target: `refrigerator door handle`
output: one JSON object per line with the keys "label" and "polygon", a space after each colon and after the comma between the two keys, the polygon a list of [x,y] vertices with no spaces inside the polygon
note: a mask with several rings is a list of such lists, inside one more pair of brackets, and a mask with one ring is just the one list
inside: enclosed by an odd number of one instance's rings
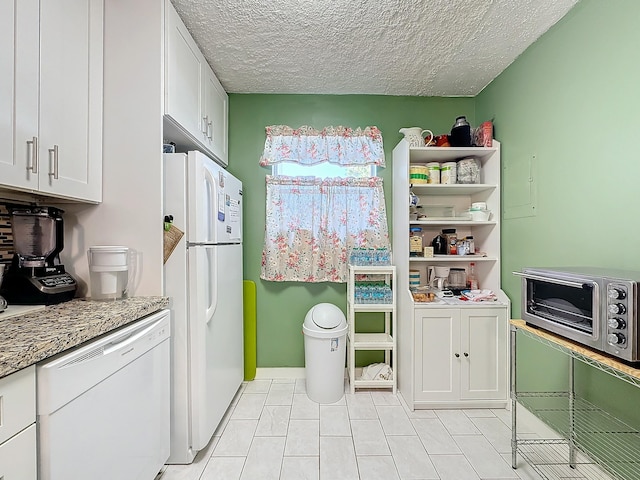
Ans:
{"label": "refrigerator door handle", "polygon": [[215,237],[215,223],[218,215],[217,200],[217,186],[214,177],[209,169],[205,167],[204,171],[205,193],[205,204],[206,206],[204,214],[206,215],[206,223],[207,227],[206,238],[210,241],[216,241],[220,240]]}
{"label": "refrigerator door handle", "polygon": [[215,248],[206,248],[208,276],[207,277],[209,281],[207,287],[209,299],[209,304],[207,308],[206,323],[208,324],[214,316],[217,307],[218,299],[218,275],[215,263],[215,256],[217,249]]}

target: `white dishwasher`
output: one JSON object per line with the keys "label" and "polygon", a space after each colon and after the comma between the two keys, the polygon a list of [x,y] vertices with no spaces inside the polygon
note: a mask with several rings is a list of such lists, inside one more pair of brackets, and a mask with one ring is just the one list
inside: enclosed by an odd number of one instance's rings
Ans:
{"label": "white dishwasher", "polygon": [[38,467],[40,480],[153,480],[169,456],[170,440],[170,319],[168,310],[163,310],[110,334],[37,365]]}

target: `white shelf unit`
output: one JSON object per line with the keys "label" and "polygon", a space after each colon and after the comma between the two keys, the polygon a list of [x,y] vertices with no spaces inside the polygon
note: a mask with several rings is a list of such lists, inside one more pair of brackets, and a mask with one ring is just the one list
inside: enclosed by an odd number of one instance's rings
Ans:
{"label": "white shelf unit", "polygon": [[[347,289],[348,334],[347,339],[347,368],[351,393],[355,393],[355,388],[390,388],[395,395],[397,386],[396,351],[397,347],[396,336],[397,329],[396,298],[396,266],[360,266],[350,265]],[[391,288],[392,298],[392,303],[356,303],[355,293],[356,279],[359,275],[380,276],[384,279],[385,284]],[[384,362],[392,369],[392,380],[360,380],[362,369],[356,367],[356,352],[360,350],[367,350],[384,351]],[[384,331],[376,333],[356,333],[356,325],[358,313],[377,312],[384,314]]]}
{"label": "white shelf unit", "polygon": [[[404,139],[393,149],[393,258],[397,269],[398,355],[398,389],[411,409],[422,408],[472,408],[505,407],[509,401],[507,393],[508,365],[506,359],[508,340],[509,299],[500,287],[500,257],[501,177],[500,143],[494,140],[493,147],[444,148],[436,147],[411,147]],[[493,290],[498,298],[498,302],[472,303],[452,305],[414,302],[409,287],[409,270],[420,270],[421,285],[426,285],[428,266],[448,266],[468,270],[471,262],[475,262],[475,272],[480,288]],[[431,184],[411,185],[409,181],[410,167],[431,162],[443,162],[475,157],[481,164],[481,184]],[[477,255],[437,255],[433,257],[410,257],[409,252],[409,228],[418,226],[423,230],[423,246],[429,246],[433,238],[440,234],[444,228],[455,228],[458,239],[473,235]],[[467,358],[459,350],[465,347],[463,340],[448,338],[447,348],[439,348],[440,354],[435,353],[434,346],[441,346],[437,336],[451,334],[459,325],[466,326],[467,331],[491,340],[492,350],[474,344],[476,352]],[[409,191],[418,196],[420,206],[453,206],[454,216],[420,220],[409,220]],[[492,214],[488,221],[473,221],[461,215],[475,202],[485,202]],[[445,379],[429,374],[435,369],[448,364],[452,376],[461,375],[462,383],[451,380],[450,385],[443,387]],[[491,367],[492,375],[482,377],[482,365]],[[473,364],[457,364],[473,358]],[[461,356],[448,358],[456,353]]]}

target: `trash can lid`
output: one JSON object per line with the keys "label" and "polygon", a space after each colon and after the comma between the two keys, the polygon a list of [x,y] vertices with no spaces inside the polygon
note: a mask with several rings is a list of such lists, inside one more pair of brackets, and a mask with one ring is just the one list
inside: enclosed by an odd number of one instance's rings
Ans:
{"label": "trash can lid", "polygon": [[335,305],[328,303],[320,303],[311,308],[306,315],[304,322],[304,326],[308,329],[332,329],[340,327],[346,324],[346,319],[342,311]]}

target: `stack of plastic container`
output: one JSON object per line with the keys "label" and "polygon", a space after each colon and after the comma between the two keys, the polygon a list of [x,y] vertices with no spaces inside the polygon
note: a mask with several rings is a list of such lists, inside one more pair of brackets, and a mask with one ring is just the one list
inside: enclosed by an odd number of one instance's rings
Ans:
{"label": "stack of plastic container", "polygon": [[370,282],[359,282],[355,284],[354,292],[355,302],[357,304],[391,304],[393,300],[391,288],[383,282],[378,282],[372,281]]}
{"label": "stack of plastic container", "polygon": [[373,248],[352,248],[349,258],[349,264],[357,266],[382,266],[391,265],[391,252],[385,247],[375,249]]}

